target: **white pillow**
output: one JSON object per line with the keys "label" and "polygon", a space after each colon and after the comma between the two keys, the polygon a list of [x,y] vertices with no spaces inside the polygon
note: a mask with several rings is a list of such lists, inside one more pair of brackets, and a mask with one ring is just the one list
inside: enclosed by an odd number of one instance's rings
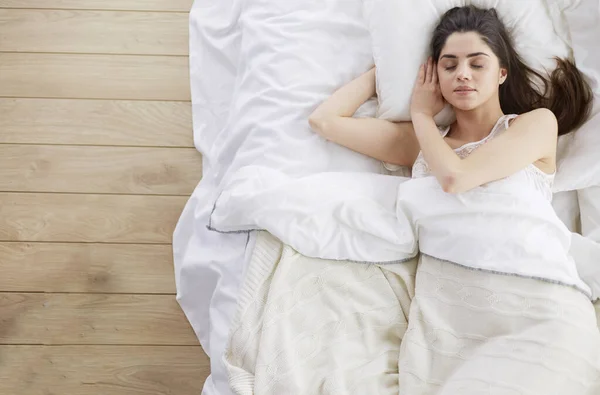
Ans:
{"label": "white pillow", "polygon": [[566,26],[573,49],[573,54],[577,67],[585,75],[593,90],[595,98],[594,107],[589,120],[578,130],[568,135],[561,137],[562,142],[559,146],[558,169],[554,187],[555,191],[577,190],[600,185],[600,39],[600,3],[596,0],[581,0],[574,5],[563,10],[562,17],[557,10],[558,6],[554,0],[549,0],[558,25],[559,18]]}
{"label": "white pillow", "polygon": [[[364,0],[364,13],[372,38],[374,60],[377,67],[377,88],[379,100],[378,117],[393,121],[410,121],[410,100],[413,86],[420,64],[424,62],[429,52],[429,43],[434,29],[443,13],[456,6],[475,5],[482,8],[495,8],[513,37],[516,49],[529,66],[542,73],[555,67],[553,56],[569,57],[569,48],[555,32],[544,0],[399,0]],[[453,113],[448,108],[435,119],[440,123],[447,123]]]}

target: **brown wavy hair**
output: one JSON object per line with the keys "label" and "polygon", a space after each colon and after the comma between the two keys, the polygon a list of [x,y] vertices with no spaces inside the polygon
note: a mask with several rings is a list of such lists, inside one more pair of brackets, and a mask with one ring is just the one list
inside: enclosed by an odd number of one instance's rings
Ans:
{"label": "brown wavy hair", "polygon": [[[434,31],[430,46],[431,54],[436,63],[449,36],[456,32],[477,32],[499,59],[501,67],[507,69],[508,73],[506,81],[499,88],[500,105],[504,113],[522,114],[537,108],[549,108],[557,118],[559,135],[564,135],[576,129],[584,123],[589,116],[592,106],[593,94],[590,86],[572,61],[555,57],[558,66],[546,77],[526,65],[514,48],[511,37],[495,9],[483,9],[473,6],[452,8],[444,14]],[[541,90],[534,85],[535,80],[540,83]]]}

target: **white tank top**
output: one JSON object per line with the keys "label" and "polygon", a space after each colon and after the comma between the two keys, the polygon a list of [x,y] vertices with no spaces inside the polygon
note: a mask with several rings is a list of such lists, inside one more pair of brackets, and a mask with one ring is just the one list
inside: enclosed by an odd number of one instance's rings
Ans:
{"label": "white tank top", "polygon": [[[551,202],[552,198],[552,188],[555,176],[555,173],[551,174],[545,173],[532,163],[524,169],[515,174],[504,179],[515,185],[515,192],[524,193],[528,191],[536,191]],[[506,114],[499,118],[489,135],[480,141],[468,143],[454,150],[461,159],[466,157],[479,147],[489,141],[508,128],[510,120],[518,116],[514,114]],[[422,152],[420,152],[412,168],[412,178],[418,178],[431,176],[431,172],[428,164],[423,156]],[[439,130],[444,138],[450,130],[450,126]]]}

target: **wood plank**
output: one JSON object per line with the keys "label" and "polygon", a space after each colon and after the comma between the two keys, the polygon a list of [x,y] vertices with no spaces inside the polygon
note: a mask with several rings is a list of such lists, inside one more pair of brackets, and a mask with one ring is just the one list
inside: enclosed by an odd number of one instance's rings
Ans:
{"label": "wood plank", "polygon": [[191,327],[173,295],[132,295],[110,294],[56,294],[34,293],[0,293],[0,344],[42,344],[46,345],[75,344],[115,344],[198,345],[198,341]]}
{"label": "wood plank", "polygon": [[172,232],[187,200],[187,197],[167,196],[92,195],[45,194],[27,193],[0,193],[0,241],[34,241],[67,242],[144,243],[170,243],[172,239]]}
{"label": "wood plank", "polygon": [[172,247],[168,245],[87,244],[37,243],[4,242],[0,244],[0,291],[23,292],[47,292],[120,293],[175,294],[176,290],[175,285]]}
{"label": "wood plank", "polygon": [[97,193],[190,195],[200,180],[202,164],[200,153],[192,148],[163,148],[64,146],[0,144],[0,191],[29,192],[62,192]]}
{"label": "wood plank", "polygon": [[35,8],[58,9],[88,9],[111,10],[129,10],[152,11],[177,11],[186,12],[190,10],[194,0],[91,0],[0,0],[0,8]]}
{"label": "wood plank", "polygon": [[67,98],[157,100],[171,100],[190,101],[188,57],[160,56],[61,54],[12,53],[0,53],[0,97]]}
{"label": "wood plank", "polygon": [[0,346],[0,392],[4,395],[60,395],[65,394],[84,395],[181,395],[200,394],[204,382],[209,373],[209,361],[202,351],[200,347],[106,346]]}
{"label": "wood plank", "polygon": [[188,13],[129,12],[105,11],[0,9],[0,26],[2,30],[0,37],[0,51],[13,52],[50,52],[73,53],[123,54],[187,55],[189,46],[188,33]]}
{"label": "wood plank", "polygon": [[168,146],[193,147],[191,102],[177,102],[102,100],[36,99],[26,99],[0,98],[0,143],[68,144],[105,145]]}

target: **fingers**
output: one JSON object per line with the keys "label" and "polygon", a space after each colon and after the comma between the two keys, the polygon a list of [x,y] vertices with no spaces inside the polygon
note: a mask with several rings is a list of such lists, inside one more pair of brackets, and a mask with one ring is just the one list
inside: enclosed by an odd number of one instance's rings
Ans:
{"label": "fingers", "polygon": [[424,63],[419,69],[418,77],[418,81],[421,85],[422,84],[426,81],[425,80],[426,71]]}
{"label": "fingers", "polygon": [[418,77],[418,81],[422,84],[438,84],[438,78],[436,66],[433,61],[433,60],[430,56],[427,61],[420,66]]}
{"label": "fingers", "polygon": [[425,82],[427,83],[431,83],[432,81],[433,74],[432,71],[433,70],[432,63],[432,59],[433,58],[429,57],[426,64],[426,78]]}

